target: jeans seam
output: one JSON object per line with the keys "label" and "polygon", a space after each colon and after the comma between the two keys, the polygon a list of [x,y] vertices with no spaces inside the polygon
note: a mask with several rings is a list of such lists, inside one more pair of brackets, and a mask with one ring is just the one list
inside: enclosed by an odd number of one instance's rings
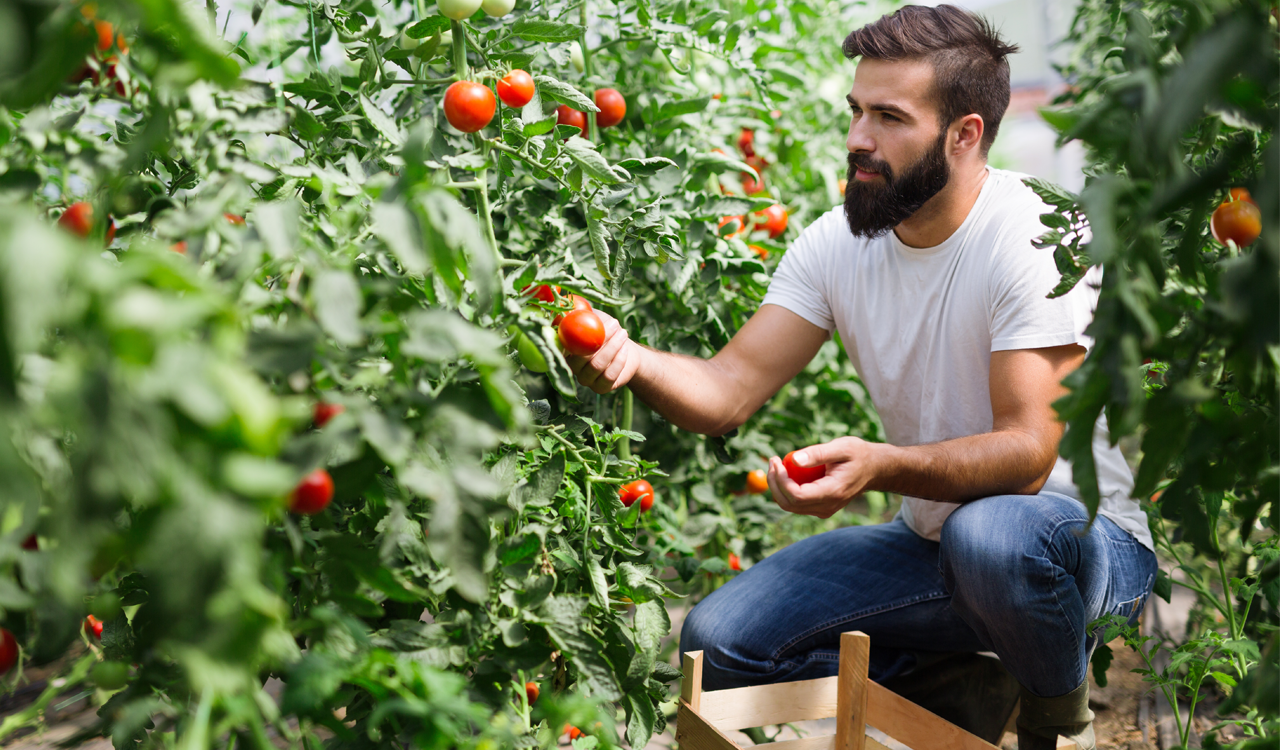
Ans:
{"label": "jeans seam", "polygon": [[776,661],[782,659],[782,653],[796,644],[813,635],[835,626],[865,617],[894,610],[924,602],[947,598],[949,594],[943,589],[942,591],[923,594],[917,597],[881,607],[862,610],[847,616],[831,620],[821,624],[799,634],[776,649],[771,656],[771,660]]}

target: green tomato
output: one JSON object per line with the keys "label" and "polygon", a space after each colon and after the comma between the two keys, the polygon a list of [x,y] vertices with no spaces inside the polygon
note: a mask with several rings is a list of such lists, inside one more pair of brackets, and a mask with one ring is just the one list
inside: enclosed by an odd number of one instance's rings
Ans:
{"label": "green tomato", "polygon": [[104,661],[97,664],[93,669],[90,676],[95,685],[104,690],[117,690],[125,686],[129,679],[129,666],[123,662],[115,661]]}
{"label": "green tomato", "polygon": [[302,183],[303,192],[302,193],[304,199],[309,202],[313,202],[322,196],[323,192],[323,184],[319,177],[314,175]]}
{"label": "green tomato", "polygon": [[584,72],[585,66],[585,62],[581,46],[575,42],[571,44],[570,55],[570,60],[574,68],[579,72]]}
{"label": "green tomato", "polygon": [[411,51],[417,48],[422,42],[422,40],[414,38],[408,35],[406,31],[402,31],[400,35],[398,44],[401,49]]}
{"label": "green tomato", "polygon": [[541,373],[547,372],[549,368],[545,357],[528,336],[523,331],[518,331],[516,336],[517,350],[520,359],[523,365],[532,372]]}
{"label": "green tomato", "polygon": [[485,13],[492,17],[501,17],[506,15],[512,11],[515,5],[515,0],[482,0],[482,7]]}
{"label": "green tomato", "polygon": [[437,0],[437,6],[442,15],[453,20],[461,21],[471,17],[480,8],[482,0]]}

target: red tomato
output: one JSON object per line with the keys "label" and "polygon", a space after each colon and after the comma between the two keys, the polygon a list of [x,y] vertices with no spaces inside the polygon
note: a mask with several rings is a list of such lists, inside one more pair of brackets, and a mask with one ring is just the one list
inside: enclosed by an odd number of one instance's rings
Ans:
{"label": "red tomato", "polygon": [[765,192],[764,184],[762,179],[758,179],[749,173],[743,172],[741,177],[744,193],[748,195],[753,195],[759,193]]}
{"label": "red tomato", "polygon": [[340,404],[329,403],[321,401],[316,403],[313,409],[313,422],[317,428],[321,428],[333,418],[345,411],[345,407]]}
{"label": "red tomato", "polygon": [[579,728],[572,726],[566,725],[566,731],[571,741],[575,740],[581,737],[584,733]]}
{"label": "red tomato", "polygon": [[734,553],[729,553],[728,558],[728,564],[730,569],[734,571],[741,571],[742,569],[738,555]]}
{"label": "red tomato", "polygon": [[1214,238],[1224,245],[1230,240],[1243,249],[1257,239],[1261,231],[1261,216],[1259,208],[1249,200],[1232,198],[1221,204],[1214,212],[1211,218],[1210,227]]}
{"label": "red tomato", "polygon": [[647,480],[640,479],[623,485],[619,490],[619,498],[625,507],[630,507],[637,500],[641,500],[641,507],[642,511],[647,510],[645,503],[646,497],[651,507],[654,492],[652,486]]}
{"label": "red tomato", "polygon": [[246,222],[242,216],[232,213],[226,212],[228,213],[224,213],[224,218],[230,223],[236,226],[244,226]]}
{"label": "red tomato", "polygon": [[624,98],[616,89],[604,88],[596,91],[594,95],[594,102],[600,110],[596,115],[596,122],[599,127],[604,128],[615,126],[623,120],[626,112],[626,103]]}
{"label": "red tomato", "polygon": [[458,81],[449,86],[444,97],[444,107],[446,118],[451,125],[462,132],[472,133],[479,131],[490,123],[496,110],[496,100],[492,90],[482,84],[472,81]]}
{"label": "red tomato", "polygon": [[747,247],[757,254],[761,260],[767,260],[769,253],[767,249],[758,245],[752,244]]}
{"label": "red tomato", "polygon": [[754,146],[754,131],[749,128],[743,128],[737,141],[737,145],[743,156],[749,157],[755,155]]}
{"label": "red tomato", "polygon": [[526,683],[525,687],[527,700],[529,705],[533,705],[539,697],[540,693],[539,687],[537,683],[531,681]]}
{"label": "red tomato", "polygon": [[105,234],[105,246],[109,247],[112,243],[116,235],[116,226],[114,220],[110,217],[108,217],[106,233]]}
{"label": "red tomato", "polygon": [[519,69],[514,69],[497,83],[497,92],[500,99],[508,106],[515,108],[521,108],[531,101],[535,92],[535,86],[532,76],[526,71]]}
{"label": "red tomato", "polygon": [[771,239],[776,238],[785,232],[788,222],[789,215],[785,207],[780,204],[775,204],[755,214],[758,218],[757,224],[767,231]]}
{"label": "red tomato", "polygon": [[557,295],[561,292],[560,287],[543,284],[535,286],[526,286],[521,292],[528,294],[540,301],[547,303],[554,303]]}
{"label": "red tomato", "polygon": [[39,545],[37,535],[33,533],[26,537],[21,544],[21,547],[26,550],[35,551],[39,549]]}
{"label": "red tomato", "polygon": [[291,493],[289,507],[290,511],[301,514],[312,515],[321,512],[331,501],[334,491],[334,483],[328,472],[324,469],[317,469],[304,477]]}
{"label": "red tomato", "polygon": [[769,491],[769,487],[766,473],[762,470],[753,470],[748,473],[746,483],[747,491],[752,493],[759,494],[765,493]]}
{"label": "red tomato", "polygon": [[784,457],[783,462],[789,477],[798,484],[806,484],[819,480],[825,476],[825,465],[821,465],[812,467],[802,467],[797,464],[793,457],[796,451],[792,451]]}
{"label": "red tomato", "polygon": [[109,22],[101,20],[95,20],[94,25],[97,36],[97,48],[101,53],[110,50],[113,44],[115,33],[113,25]]}
{"label": "red tomato", "polygon": [[93,223],[93,207],[91,203],[82,201],[73,204],[65,210],[58,220],[58,225],[63,228],[80,237],[87,237],[92,229]]}
{"label": "red tomato", "polygon": [[96,639],[101,640],[104,625],[103,622],[91,614],[86,617],[84,624],[85,631]]}
{"label": "red tomato", "polygon": [[1246,188],[1231,188],[1229,192],[1230,200],[1235,201],[1242,200],[1257,205],[1249,192]]}
{"label": "red tomato", "polygon": [[568,353],[577,356],[590,356],[600,349],[605,340],[605,331],[603,323],[593,310],[573,310],[565,315],[559,326],[559,339]]}
{"label": "red tomato", "polygon": [[[567,299],[573,304],[570,312],[578,310],[593,310],[592,306],[589,301],[577,295],[569,294]],[[557,314],[551,323],[557,327],[564,318],[564,314]]]}
{"label": "red tomato", "polygon": [[19,655],[19,648],[15,637],[8,629],[0,628],[0,674],[6,673],[10,670],[17,664]]}
{"label": "red tomato", "polygon": [[640,507],[642,513],[649,511],[654,503],[655,497],[652,493],[640,496]]}
{"label": "red tomato", "polygon": [[184,240],[171,244],[170,250],[179,254],[186,255],[188,247],[187,242]]}
{"label": "red tomato", "polygon": [[579,128],[582,136],[586,138],[587,132],[587,124],[585,114],[566,105],[560,105],[557,109],[557,125],[571,125]]}
{"label": "red tomato", "polygon": [[[721,234],[726,237],[734,237],[747,231],[747,224],[745,216],[727,216],[721,218],[718,227],[723,229],[727,224],[731,224],[729,230],[725,233]],[[731,222],[738,222],[732,225]]]}

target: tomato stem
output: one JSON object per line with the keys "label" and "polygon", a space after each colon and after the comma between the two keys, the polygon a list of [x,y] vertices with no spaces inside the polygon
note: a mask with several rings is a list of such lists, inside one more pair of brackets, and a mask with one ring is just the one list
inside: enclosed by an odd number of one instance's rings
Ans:
{"label": "tomato stem", "polygon": [[[588,0],[582,0],[579,10],[580,16],[580,24],[583,29],[578,41],[582,52],[583,60],[583,72],[589,84],[593,74],[591,51],[587,43],[586,32],[588,25]],[[586,111],[588,130],[588,137],[594,144],[599,142],[596,118],[597,112]]]}
{"label": "tomato stem", "polygon": [[[634,404],[634,397],[629,387],[623,386],[621,395],[623,412],[620,426],[622,430],[632,431]],[[629,437],[622,437],[618,442],[618,454],[624,461],[632,458],[631,446]]]}
{"label": "tomato stem", "polygon": [[451,21],[451,31],[453,42],[453,60],[457,80],[467,80],[469,73],[466,52],[467,48],[465,32],[460,21]]}

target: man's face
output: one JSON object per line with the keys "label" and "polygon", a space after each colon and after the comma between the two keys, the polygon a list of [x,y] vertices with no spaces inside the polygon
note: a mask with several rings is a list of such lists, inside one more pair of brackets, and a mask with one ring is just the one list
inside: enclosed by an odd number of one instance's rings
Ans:
{"label": "man's face", "polygon": [[937,107],[932,92],[934,71],[930,63],[923,61],[885,61],[864,59],[857,66],[853,87],[848,97],[852,116],[846,145],[849,150],[845,208],[849,228],[854,235],[869,238],[883,235],[911,216],[946,186],[950,176],[946,150],[947,129],[938,127]]}

